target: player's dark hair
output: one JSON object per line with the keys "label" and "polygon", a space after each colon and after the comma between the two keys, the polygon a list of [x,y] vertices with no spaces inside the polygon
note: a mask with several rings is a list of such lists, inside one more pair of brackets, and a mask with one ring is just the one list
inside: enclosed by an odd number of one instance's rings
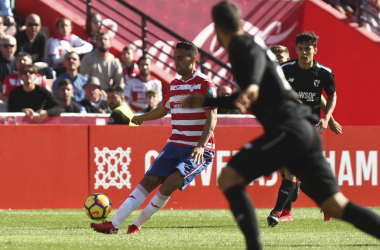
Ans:
{"label": "player's dark hair", "polygon": [[186,54],[190,57],[197,57],[198,53],[198,49],[197,48],[192,42],[185,41],[181,41],[176,44],[176,49],[177,49],[181,48],[186,50]]}
{"label": "player's dark hair", "polygon": [[89,35],[91,35],[92,29],[91,27],[92,19],[98,16],[102,16],[98,13],[96,12],[92,12],[94,13],[89,13],[91,14],[87,15],[86,20],[86,33]]}
{"label": "player's dark hair", "polygon": [[319,35],[318,37],[313,31],[304,31],[304,32],[297,35],[296,38],[296,44],[299,44],[306,43],[315,47],[317,46],[317,43],[319,39]]}
{"label": "player's dark hair", "polygon": [[66,86],[70,84],[73,86],[73,84],[69,79],[65,78],[61,80],[60,80],[58,84],[58,89],[62,86]]}
{"label": "player's dark hair", "polygon": [[140,65],[140,62],[143,60],[150,60],[152,63],[152,58],[148,55],[147,54],[143,54],[139,59],[138,61],[138,65]]}
{"label": "player's dark hair", "polygon": [[21,57],[28,57],[32,62],[32,56],[28,53],[24,51],[20,51],[16,56],[16,58]]}
{"label": "player's dark hair", "polygon": [[59,18],[56,22],[56,26],[55,24],[56,30],[58,30],[59,24],[64,21],[66,21],[66,20],[70,22],[70,26],[72,30],[72,24],[71,20],[65,17],[61,17],[63,18]]}
{"label": "player's dark hair", "polygon": [[117,95],[122,98],[123,96],[124,98],[124,90],[119,86],[114,87],[108,88],[106,92],[108,93],[112,92],[116,92],[116,96]]}
{"label": "player's dark hair", "polygon": [[241,24],[241,11],[239,6],[237,3],[230,1],[224,1],[215,5],[212,9],[212,17],[216,27],[221,31],[224,33],[232,33],[237,31],[240,30]]}
{"label": "player's dark hair", "polygon": [[274,53],[282,53],[284,52],[289,54],[289,51],[287,47],[282,45],[275,45],[271,47],[270,50]]}

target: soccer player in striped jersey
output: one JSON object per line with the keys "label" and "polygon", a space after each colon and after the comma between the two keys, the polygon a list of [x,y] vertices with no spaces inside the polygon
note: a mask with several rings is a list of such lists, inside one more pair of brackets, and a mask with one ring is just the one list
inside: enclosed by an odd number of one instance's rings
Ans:
{"label": "soccer player in striped jersey", "polygon": [[128,228],[128,234],[136,234],[140,232],[141,226],[166,204],[173,192],[178,189],[182,190],[211,163],[215,154],[215,145],[213,132],[217,119],[217,110],[213,107],[190,109],[182,108],[182,100],[191,94],[196,93],[206,97],[216,98],[216,86],[210,78],[196,70],[196,60],[198,52],[196,46],[190,42],[178,42],[174,54],[176,71],[183,78],[173,80],[170,85],[170,91],[163,99],[162,104],[152,111],[133,118],[132,122],[140,126],[145,121],[159,119],[171,112],[172,118],[172,134],[164,148],[135,189],[120,207],[112,221],[99,224],[92,223],[91,226],[95,231],[108,234],[117,232],[121,225],[134,210],[138,209],[150,192],[160,185],[159,189],[149,203],[142,211],[138,217]]}

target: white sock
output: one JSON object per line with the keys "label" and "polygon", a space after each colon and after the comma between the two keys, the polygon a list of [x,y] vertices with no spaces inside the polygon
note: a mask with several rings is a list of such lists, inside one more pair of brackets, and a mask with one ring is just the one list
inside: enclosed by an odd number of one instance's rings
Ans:
{"label": "white sock", "polygon": [[171,196],[167,196],[163,195],[158,191],[155,196],[151,199],[149,203],[143,210],[138,217],[132,224],[136,225],[139,228],[147,221],[157,212],[166,204],[170,197]]}
{"label": "white sock", "polygon": [[126,200],[125,200],[116,213],[114,218],[111,221],[113,225],[115,228],[119,228],[124,221],[128,218],[133,211],[139,208],[141,204],[142,204],[149,193],[148,192],[144,187],[139,184],[133,191]]}

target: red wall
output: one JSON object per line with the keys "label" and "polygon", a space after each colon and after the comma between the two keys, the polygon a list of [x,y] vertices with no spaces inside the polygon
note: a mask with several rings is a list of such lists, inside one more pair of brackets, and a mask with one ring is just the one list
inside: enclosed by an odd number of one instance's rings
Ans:
{"label": "red wall", "polygon": [[88,125],[72,125],[68,126],[60,125],[10,125],[8,126],[0,126],[0,142],[1,175],[0,188],[2,191],[0,209],[16,209],[31,208],[35,209],[50,208],[80,208],[88,194]]}
{"label": "red wall", "polygon": [[[171,126],[143,126],[139,127],[80,125],[0,125],[0,140],[1,178],[0,187],[2,194],[0,209],[81,208],[85,199],[90,193],[102,192],[108,195],[117,209],[142,178],[145,171],[164,146],[171,132]],[[379,185],[379,164],[378,153],[380,146],[380,127],[354,127],[346,126],[342,135],[337,136],[329,131],[323,135],[326,156],[333,168],[342,192],[356,202],[368,206],[380,206]],[[217,126],[215,131],[216,141],[216,155],[212,164],[190,185],[183,191],[176,191],[165,208],[182,209],[210,209],[229,208],[226,200],[216,185],[217,175],[225,165],[231,155],[248,141],[259,136],[263,132],[260,126]],[[269,208],[274,206],[281,177],[276,173],[259,181],[255,181],[253,186],[246,187],[257,208]],[[308,198],[302,194],[294,207],[310,207],[316,205]],[[97,182],[96,177],[101,181],[105,175],[107,181]],[[252,167],[256,164],[253,158]],[[115,165],[115,170],[109,171]],[[123,165],[125,171],[121,174]],[[125,153],[129,148],[130,154]]]}
{"label": "red wall", "polygon": [[380,120],[378,104],[378,94],[380,90],[377,73],[380,68],[380,61],[377,56],[380,55],[380,37],[374,34],[357,27],[357,24],[349,24],[344,16],[330,6],[319,0],[307,0],[304,5],[303,29],[314,31],[320,38],[318,45],[318,52],[315,59],[333,70],[335,77],[337,89],[337,105],[333,115],[337,121],[345,125],[380,125]]}

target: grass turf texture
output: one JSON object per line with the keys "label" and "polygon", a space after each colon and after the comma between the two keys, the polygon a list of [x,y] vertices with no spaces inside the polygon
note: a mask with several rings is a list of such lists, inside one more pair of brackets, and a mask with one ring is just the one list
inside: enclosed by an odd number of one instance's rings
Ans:
{"label": "grass turf texture", "polygon": [[[140,211],[135,211],[132,215],[122,226],[117,235],[108,235],[100,234],[92,230],[89,225],[92,221],[86,216],[83,210],[0,210],[0,249],[121,249],[245,249],[244,239],[229,210],[162,210],[143,226],[141,235],[126,235],[128,226],[138,215]],[[363,233],[347,223],[337,220],[330,222],[323,222],[323,216],[317,208],[296,208],[293,212],[294,222],[280,222],[275,228],[267,227],[266,218],[271,210],[258,208],[257,212],[264,249],[380,249],[380,241]],[[380,208],[369,208],[379,214]],[[114,210],[108,219],[112,219],[115,214]]]}

